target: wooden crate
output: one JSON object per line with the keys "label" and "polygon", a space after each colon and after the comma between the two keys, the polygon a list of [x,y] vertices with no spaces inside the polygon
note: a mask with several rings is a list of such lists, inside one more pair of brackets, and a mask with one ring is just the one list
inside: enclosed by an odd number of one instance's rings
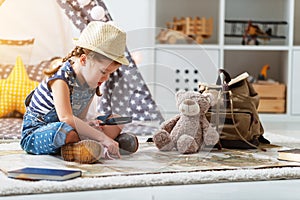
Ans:
{"label": "wooden crate", "polygon": [[259,103],[258,112],[263,113],[284,113],[285,111],[285,100],[283,99],[265,99],[261,98]]}
{"label": "wooden crate", "polygon": [[259,95],[260,97],[260,101],[258,109],[258,112],[263,113],[285,113],[286,95],[286,86],[283,84],[253,84],[253,86],[256,91]]}

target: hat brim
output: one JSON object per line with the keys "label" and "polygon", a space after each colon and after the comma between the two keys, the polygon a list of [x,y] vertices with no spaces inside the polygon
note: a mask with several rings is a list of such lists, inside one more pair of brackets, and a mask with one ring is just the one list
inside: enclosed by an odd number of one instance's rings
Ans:
{"label": "hat brim", "polygon": [[125,55],[120,56],[118,57],[107,53],[98,48],[85,44],[81,44],[78,39],[73,39],[73,43],[77,46],[96,52],[105,56],[111,59],[112,60],[117,62],[123,65],[129,65],[129,62]]}

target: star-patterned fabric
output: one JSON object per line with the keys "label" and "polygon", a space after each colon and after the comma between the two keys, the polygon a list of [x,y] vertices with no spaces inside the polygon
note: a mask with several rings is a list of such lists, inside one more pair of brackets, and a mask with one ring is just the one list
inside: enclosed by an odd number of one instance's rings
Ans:
{"label": "star-patterned fabric", "polygon": [[[150,92],[139,71],[128,50],[126,50],[127,58],[130,62],[129,66],[123,66],[110,76],[109,80],[102,84],[103,95],[98,101],[98,112],[107,114],[110,113],[117,113],[124,116],[132,116],[133,120],[146,121],[157,121],[162,122],[164,120]],[[83,30],[86,25],[91,21],[98,20],[106,22],[109,21],[113,21],[103,1],[99,0],[56,0],[64,10],[66,14],[72,21],[79,30]]]}
{"label": "star-patterned fabric", "polygon": [[20,56],[18,56],[16,60],[16,63],[12,71],[9,75],[7,79],[1,79],[0,82],[0,117],[6,116],[8,114],[14,111],[16,111],[22,114],[24,114],[26,110],[24,102],[26,97],[39,83],[35,81],[30,80],[28,76],[22,60]]}

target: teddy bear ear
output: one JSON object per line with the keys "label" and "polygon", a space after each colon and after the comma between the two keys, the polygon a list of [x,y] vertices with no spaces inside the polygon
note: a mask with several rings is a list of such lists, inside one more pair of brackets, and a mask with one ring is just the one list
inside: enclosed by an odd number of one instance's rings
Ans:
{"label": "teddy bear ear", "polygon": [[180,91],[176,92],[175,96],[176,98],[177,99],[185,93],[185,90],[178,90]]}
{"label": "teddy bear ear", "polygon": [[217,101],[213,94],[211,93],[206,93],[204,94],[203,94],[207,99],[212,107],[213,106],[218,102],[215,101]]}

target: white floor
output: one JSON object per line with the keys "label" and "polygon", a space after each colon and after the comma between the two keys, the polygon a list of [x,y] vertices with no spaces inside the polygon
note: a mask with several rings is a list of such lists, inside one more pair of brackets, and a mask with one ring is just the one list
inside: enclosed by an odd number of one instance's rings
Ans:
{"label": "white floor", "polygon": [[[87,198],[90,200],[98,199],[111,200],[117,199],[128,200],[133,200],[137,199],[141,200],[172,200],[187,199],[185,200],[199,199],[203,200],[210,199],[227,200],[262,199],[266,200],[270,199],[275,200],[279,200],[300,199],[299,191],[300,185],[300,179],[296,180],[285,180],[271,181],[249,182],[220,183],[212,184],[187,185],[173,186],[149,187],[133,188],[90,191],[71,193],[56,193],[36,195],[5,197],[0,197],[0,199],[23,200],[51,199],[76,200]],[[300,122],[275,122],[271,123],[264,122],[263,125],[267,131],[300,139]]]}

